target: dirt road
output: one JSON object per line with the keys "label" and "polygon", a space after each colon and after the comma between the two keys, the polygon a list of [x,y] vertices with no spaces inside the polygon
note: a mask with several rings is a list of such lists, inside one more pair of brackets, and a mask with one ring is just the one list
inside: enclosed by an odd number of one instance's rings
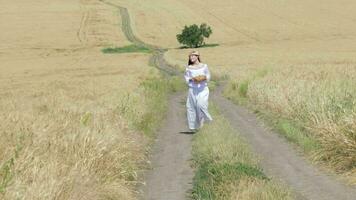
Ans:
{"label": "dirt road", "polygon": [[[322,172],[307,162],[294,151],[284,139],[278,137],[278,135],[269,131],[260,124],[255,116],[244,109],[231,103],[221,95],[221,87],[212,96],[215,103],[219,106],[223,113],[230,121],[232,126],[238,130],[249,142],[252,148],[261,158],[263,167],[267,174],[280,179],[291,187],[297,195],[298,199],[326,200],[330,199],[347,200],[356,199],[356,193],[354,188],[351,188],[340,183],[333,177]],[[184,104],[184,98],[180,95],[172,97],[169,103],[169,108],[167,118],[158,134],[158,139],[155,146],[152,159],[153,168],[147,175],[146,184],[143,195],[145,199],[183,199],[189,189],[193,174],[192,170],[189,166],[189,162],[191,147],[191,135],[187,134],[178,134],[185,129]],[[101,1],[117,8],[120,13],[123,20],[123,25],[122,29],[128,39],[137,45],[149,48],[154,52],[152,58],[153,64],[167,76],[178,74],[177,70],[168,64],[164,58],[164,49],[151,45],[147,44],[135,37],[130,26],[130,18],[127,9],[104,1]]]}
{"label": "dirt road", "polygon": [[150,63],[160,70],[164,76],[168,77],[173,75],[177,75],[179,73],[175,68],[168,64],[168,63],[164,58],[164,53],[166,50],[157,46],[145,43],[135,36],[131,27],[131,22],[129,14],[127,9],[125,8],[105,0],[99,0],[103,3],[111,6],[117,9],[118,9],[122,19],[122,26],[121,28],[127,39],[131,42],[138,46],[140,46],[145,47],[153,51],[151,58],[150,59]]}
{"label": "dirt road", "polygon": [[143,188],[142,199],[153,200],[180,200],[185,199],[189,195],[189,191],[194,173],[189,163],[191,158],[191,152],[192,134],[186,133],[184,132],[186,128],[185,121],[185,111],[182,102],[185,102],[184,95],[176,94],[170,98],[170,106],[164,126],[161,128],[157,135],[156,144],[153,151],[152,162],[152,170],[148,172],[145,178],[146,182]]}

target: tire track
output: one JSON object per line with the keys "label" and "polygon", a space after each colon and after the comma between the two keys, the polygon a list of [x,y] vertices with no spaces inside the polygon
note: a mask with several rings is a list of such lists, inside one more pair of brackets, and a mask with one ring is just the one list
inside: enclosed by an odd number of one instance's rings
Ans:
{"label": "tire track", "polygon": [[[251,40],[255,41],[256,42],[262,42],[262,41],[259,36],[255,33],[256,36],[252,36],[251,33],[249,33],[246,31],[241,30],[236,28],[237,27],[232,26],[224,21],[224,20],[212,13],[212,12],[209,11],[207,12],[221,23],[233,30],[239,34],[240,34]],[[208,10],[210,9],[205,9]]]}
{"label": "tire track", "polygon": [[179,72],[177,68],[167,62],[164,58],[164,53],[168,50],[157,46],[149,44],[148,44],[144,42],[135,36],[131,27],[131,21],[127,8],[119,6],[110,2],[103,0],[98,0],[101,2],[107,5],[117,8],[121,16],[122,23],[122,27],[121,28],[127,39],[134,44],[138,46],[147,48],[151,50],[152,51],[152,55],[150,58],[150,64],[154,65],[165,77],[175,76],[179,74]]}
{"label": "tire track", "polygon": [[81,44],[85,45],[88,41],[87,35],[87,31],[86,31],[89,18],[89,13],[90,15],[89,11],[85,10],[83,14],[81,20],[77,33],[77,37]]}

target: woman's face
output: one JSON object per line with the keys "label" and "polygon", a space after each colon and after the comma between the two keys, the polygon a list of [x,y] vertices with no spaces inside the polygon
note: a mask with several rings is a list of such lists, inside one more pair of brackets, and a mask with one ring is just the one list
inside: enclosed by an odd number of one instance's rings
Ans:
{"label": "woman's face", "polygon": [[196,63],[198,60],[198,56],[194,54],[191,54],[189,57],[189,58],[192,63]]}

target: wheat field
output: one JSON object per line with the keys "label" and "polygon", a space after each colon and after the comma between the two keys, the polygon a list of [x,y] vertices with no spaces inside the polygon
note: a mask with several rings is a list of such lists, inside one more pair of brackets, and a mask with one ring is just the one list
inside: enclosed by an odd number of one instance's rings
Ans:
{"label": "wheat field", "polygon": [[[145,79],[158,77],[158,71],[148,65],[149,55],[137,53],[116,55],[104,54],[100,50],[109,46],[124,46],[130,44],[120,30],[120,16],[117,11],[98,1],[80,1],[58,0],[49,2],[42,0],[34,2],[15,0],[1,3],[0,14],[1,19],[0,26],[0,102],[0,199],[134,199],[138,172],[147,159],[147,146],[149,139],[140,131],[133,130],[131,121],[133,117],[139,119],[152,109],[146,99],[145,90],[140,86]],[[130,100],[126,101],[129,93]],[[128,106],[131,111],[126,111]]]}
{"label": "wheat field", "polygon": [[[110,55],[101,53],[102,48],[129,45],[120,28],[121,20],[117,10],[97,0],[60,0],[31,2],[23,0],[1,1],[0,17],[0,121],[0,199],[77,199],[81,197],[87,199],[134,199],[138,172],[146,159],[148,139],[143,133],[132,128],[132,120],[143,118],[152,108],[141,83],[152,77],[157,78],[158,71],[148,65],[149,55],[140,53]],[[184,68],[190,49],[180,49],[175,37],[185,25],[205,22],[212,27],[213,33],[206,43],[220,45],[213,48],[201,48],[202,61],[208,64],[214,77],[228,77],[229,82],[225,94],[232,99],[241,97],[239,88],[244,83],[248,83],[243,96],[257,107],[279,117],[295,120],[320,142],[322,149],[314,154],[314,159],[323,161],[337,172],[345,174],[352,183],[356,183],[355,159],[356,149],[355,131],[356,127],[355,85],[356,73],[355,28],[356,15],[353,10],[356,2],[351,0],[331,1],[289,0],[285,1],[265,0],[250,1],[246,0],[207,1],[189,0],[107,0],[113,3],[128,8],[132,19],[134,32],[142,41],[169,49],[165,56],[172,63]]]}

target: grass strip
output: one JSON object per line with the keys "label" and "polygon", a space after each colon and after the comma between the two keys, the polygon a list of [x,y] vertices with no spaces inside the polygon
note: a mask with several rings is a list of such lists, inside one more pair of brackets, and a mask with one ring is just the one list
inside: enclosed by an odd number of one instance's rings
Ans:
{"label": "grass strip", "polygon": [[227,120],[223,118],[214,105],[212,105],[211,110],[215,120],[210,124],[208,124],[194,136],[193,147],[193,161],[196,168],[196,173],[193,181],[192,198],[198,200],[242,199],[260,199],[264,200],[293,199],[290,191],[285,187],[267,177],[259,166],[256,156],[252,154],[247,144],[230,125]]}
{"label": "grass strip", "polygon": [[102,49],[102,53],[108,54],[123,53],[132,53],[136,52],[145,53],[149,53],[153,52],[151,50],[147,48],[142,46],[138,46],[134,44],[130,45],[129,45],[122,47],[110,47]]}
{"label": "grass strip", "polygon": [[[173,76],[169,79],[164,78],[160,77],[152,77],[145,80],[141,83],[138,89],[135,93],[127,93],[124,98],[122,98],[117,108],[118,112],[125,117],[128,122],[130,127],[135,130],[141,131],[148,136],[153,137],[155,131],[159,126],[165,115],[168,104],[168,95],[173,92],[181,91],[185,87],[184,83],[181,78]],[[146,108],[142,108],[139,106],[143,104],[146,105]]]}

